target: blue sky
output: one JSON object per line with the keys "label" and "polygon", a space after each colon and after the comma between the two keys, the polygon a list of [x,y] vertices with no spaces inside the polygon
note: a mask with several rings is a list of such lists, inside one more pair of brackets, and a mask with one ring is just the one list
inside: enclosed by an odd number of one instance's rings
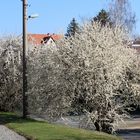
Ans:
{"label": "blue sky", "polygon": [[[101,9],[107,9],[110,2],[110,0],[28,0],[29,7],[28,8],[28,15],[36,13],[40,14],[39,15],[39,17],[35,19],[30,19],[28,22],[28,32],[31,33],[61,33],[65,33],[68,25],[73,17],[75,17],[78,22],[81,22],[82,19],[88,18],[96,16]],[[21,0],[2,0],[1,2],[0,15],[1,19],[0,24],[0,35],[4,35],[15,34],[17,35],[22,33],[22,4]],[[139,11],[140,0],[130,0],[132,9],[135,13],[137,22],[136,27],[136,33],[140,34],[140,9]]]}

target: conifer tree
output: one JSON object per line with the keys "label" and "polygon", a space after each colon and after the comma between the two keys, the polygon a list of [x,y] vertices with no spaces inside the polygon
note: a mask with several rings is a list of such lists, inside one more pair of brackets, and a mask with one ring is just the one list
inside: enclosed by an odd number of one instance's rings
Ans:
{"label": "conifer tree", "polygon": [[75,18],[73,18],[67,28],[67,30],[66,37],[75,36],[75,33],[79,33],[80,32],[80,28],[78,23],[77,22]]}
{"label": "conifer tree", "polygon": [[92,22],[96,22],[94,21],[99,22],[100,22],[102,26],[105,26],[107,24],[112,25],[112,23],[110,19],[109,14],[106,10],[102,9],[98,14],[97,16],[92,19]]}

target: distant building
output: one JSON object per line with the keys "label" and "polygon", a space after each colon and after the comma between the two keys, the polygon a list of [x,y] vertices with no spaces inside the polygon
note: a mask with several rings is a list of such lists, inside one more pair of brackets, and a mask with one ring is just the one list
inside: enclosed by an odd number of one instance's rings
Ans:
{"label": "distant building", "polygon": [[136,49],[138,52],[139,54],[140,52],[140,39],[138,40],[136,40],[132,42],[132,48]]}
{"label": "distant building", "polygon": [[53,34],[48,34],[50,33],[46,34],[28,34],[28,43],[32,45],[37,46],[41,45],[46,46],[46,45],[49,46],[56,46],[56,41],[57,41],[63,38],[63,35]]}

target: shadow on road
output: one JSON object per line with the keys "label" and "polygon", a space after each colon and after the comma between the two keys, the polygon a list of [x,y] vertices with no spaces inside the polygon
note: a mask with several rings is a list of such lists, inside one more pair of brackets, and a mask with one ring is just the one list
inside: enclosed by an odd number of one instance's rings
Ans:
{"label": "shadow on road", "polygon": [[140,140],[140,129],[121,129],[117,131],[117,134],[122,137],[126,140]]}
{"label": "shadow on road", "polygon": [[35,120],[31,119],[23,119],[22,117],[18,116],[13,113],[9,113],[3,112],[5,113],[0,113],[0,124],[3,125],[9,123],[22,123],[35,122]]}

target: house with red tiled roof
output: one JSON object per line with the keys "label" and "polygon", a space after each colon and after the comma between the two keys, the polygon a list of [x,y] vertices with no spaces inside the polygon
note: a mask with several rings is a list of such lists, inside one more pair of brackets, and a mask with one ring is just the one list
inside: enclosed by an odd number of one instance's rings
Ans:
{"label": "house with red tiled roof", "polygon": [[28,43],[36,46],[41,45],[47,46],[45,45],[50,46],[56,46],[55,42],[63,38],[63,35],[57,34],[51,34],[47,33],[49,34],[28,34]]}

